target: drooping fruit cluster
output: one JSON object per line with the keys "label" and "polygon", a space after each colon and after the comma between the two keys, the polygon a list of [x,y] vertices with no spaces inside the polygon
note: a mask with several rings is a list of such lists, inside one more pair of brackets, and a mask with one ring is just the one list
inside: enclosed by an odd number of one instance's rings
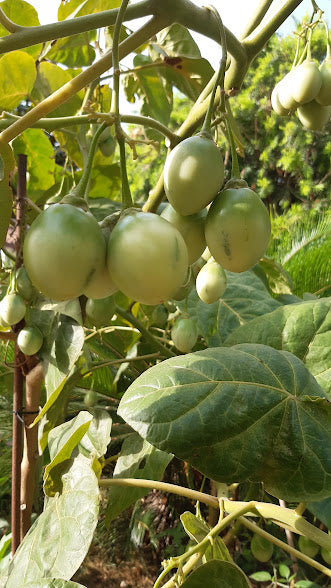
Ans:
{"label": "drooping fruit cluster", "polygon": [[[266,208],[257,194],[248,188],[246,182],[236,179],[230,180],[222,191],[224,168],[220,150],[210,137],[196,136],[185,140],[174,148],[167,159],[164,170],[165,191],[170,204],[161,214],[175,225],[182,234],[188,248],[190,261],[197,260],[203,249],[203,244],[207,245],[213,258],[213,263],[204,268],[201,277],[197,279],[197,291],[202,300],[212,302],[219,298],[224,291],[226,283],[224,269],[234,272],[243,272],[254,266],[266,250],[270,236],[270,219]],[[206,205],[210,205],[208,212]],[[204,226],[204,237],[202,232]]]}
{"label": "drooping fruit cluster", "polygon": [[310,130],[317,130],[322,128],[329,120],[331,113],[331,60],[328,56],[319,66],[313,59],[309,58],[305,59],[300,65],[293,67],[289,73],[281,80],[277,83],[272,92],[271,97],[271,103],[274,111],[281,116],[286,116],[296,111],[299,119],[303,126]]}

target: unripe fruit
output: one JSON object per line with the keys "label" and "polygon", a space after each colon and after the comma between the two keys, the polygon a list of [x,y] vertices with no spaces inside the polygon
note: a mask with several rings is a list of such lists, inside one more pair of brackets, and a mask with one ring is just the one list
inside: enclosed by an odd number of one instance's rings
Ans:
{"label": "unripe fruit", "polygon": [[179,230],[183,237],[187,247],[188,253],[188,261],[189,265],[195,262],[200,256],[204,250],[206,245],[204,233],[204,222],[208,211],[205,209],[193,215],[181,216],[169,203],[161,213],[161,217],[164,218]]}
{"label": "unripe fruit", "polygon": [[213,303],[220,299],[226,289],[227,283],[227,279],[224,270],[215,260],[211,259],[207,263],[200,271],[196,279],[196,289],[200,299],[207,304]]}
{"label": "unripe fruit", "polygon": [[25,300],[30,301],[35,291],[30,279],[24,267],[22,266],[16,271],[16,287],[17,291]]}
{"label": "unripe fruit", "polygon": [[97,404],[98,398],[98,394],[94,390],[90,390],[85,394],[84,399],[84,403],[87,408],[92,408]]}
{"label": "unripe fruit", "polygon": [[214,198],[222,186],[224,177],[224,166],[220,150],[212,140],[198,135],[184,140],[173,149],[167,158],[164,168],[164,187],[169,202],[178,213],[183,216],[195,214],[205,208]]}
{"label": "unripe fruit", "polygon": [[19,333],[17,338],[17,342],[18,346],[22,352],[26,355],[34,355],[39,351],[42,346],[43,342],[43,336],[40,330],[35,326],[29,326],[23,328]]}
{"label": "unripe fruit", "polygon": [[0,303],[0,314],[1,318],[5,325],[11,326],[17,324],[24,318],[26,310],[26,306],[24,301],[20,294],[16,292],[11,292],[2,299]]}
{"label": "unripe fruit", "polygon": [[292,71],[291,80],[292,95],[295,101],[300,104],[304,104],[309,102],[315,98],[321,88],[322,82],[322,77],[318,67],[313,60],[306,59],[302,64],[298,66]]}
{"label": "unripe fruit", "polygon": [[328,122],[331,114],[331,106],[323,106],[319,104],[314,100],[299,107],[297,110],[297,114],[302,125],[306,128],[310,130],[318,130],[322,129],[324,125]]}
{"label": "unripe fruit", "polygon": [[312,558],[316,556],[319,551],[319,545],[315,543],[315,542],[304,536],[299,536],[298,542],[299,550],[303,553]]}
{"label": "unripe fruit", "polygon": [[41,213],[33,222],[25,237],[23,252],[25,268],[34,286],[44,295],[54,300],[65,300],[75,298],[82,294],[94,274],[100,270],[105,264],[106,249],[104,237],[98,224],[93,216],[70,204],[54,204]]}
{"label": "unripe fruit", "polygon": [[250,546],[253,556],[259,561],[264,563],[270,560],[272,556],[273,552],[273,544],[266,539],[255,533],[252,538]]}
{"label": "unripe fruit", "polygon": [[283,107],[279,100],[278,92],[279,82],[274,88],[271,95],[271,104],[274,111],[280,116],[286,116],[289,114],[289,110]]}
{"label": "unripe fruit", "polygon": [[324,106],[331,106],[331,58],[326,58],[320,66],[319,70],[321,74],[322,80],[322,84],[319,92],[315,98],[316,102]]}
{"label": "unripe fruit", "polygon": [[171,331],[171,336],[174,344],[178,350],[184,353],[189,353],[197,341],[198,336],[198,332],[196,324],[196,321],[191,318],[179,318],[175,323]]}
{"label": "unripe fruit", "polygon": [[110,296],[102,299],[94,299],[88,298],[86,305],[86,317],[90,320],[92,324],[98,328],[105,326],[109,324],[115,312],[115,301],[113,297],[114,296]]}
{"label": "unripe fruit", "polygon": [[269,241],[271,229],[269,214],[260,197],[253,191],[246,187],[226,188],[218,194],[208,212],[205,227],[205,233],[207,245],[213,257],[224,269],[234,272],[243,272],[253,267],[265,252]]}
{"label": "unripe fruit", "polygon": [[288,111],[296,110],[298,104],[294,98],[292,92],[292,74],[293,70],[287,74],[278,84],[277,93],[279,102],[282,107]]}

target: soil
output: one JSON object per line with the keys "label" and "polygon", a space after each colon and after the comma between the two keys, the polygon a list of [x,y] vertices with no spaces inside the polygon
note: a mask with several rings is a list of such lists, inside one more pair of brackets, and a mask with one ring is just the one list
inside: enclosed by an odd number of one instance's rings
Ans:
{"label": "soil", "polygon": [[82,584],[87,588],[152,588],[160,570],[149,568],[138,556],[130,561],[124,561],[114,564],[108,561],[96,558],[91,558],[75,576],[73,580]]}

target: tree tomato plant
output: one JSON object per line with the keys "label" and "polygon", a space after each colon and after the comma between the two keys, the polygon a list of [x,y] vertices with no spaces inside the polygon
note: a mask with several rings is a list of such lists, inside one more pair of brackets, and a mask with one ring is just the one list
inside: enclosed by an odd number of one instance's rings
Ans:
{"label": "tree tomato plant", "polygon": [[[23,0],[5,0],[0,7],[0,237],[2,268],[0,274],[0,499],[7,506],[11,478],[5,460],[13,448],[11,559],[6,552],[10,539],[6,534],[0,541],[1,583],[7,588],[88,584],[80,570],[97,530],[97,545],[106,537],[119,537],[117,522],[136,538],[148,528],[156,559],[167,556],[154,587],[214,584],[242,588],[249,586],[245,571],[258,583],[247,546],[263,565],[270,560],[273,542],[278,546],[272,563],[256,568],[284,570],[284,583],[323,582],[331,550],[329,500],[331,490],[329,465],[330,427],[330,314],[329,285],[322,280],[329,266],[328,244],[329,144],[326,124],[329,116],[329,43],[327,26],[314,0],[311,18],[285,39],[274,33],[304,0],[262,1],[248,18],[239,39],[226,27],[216,9],[185,0],[60,2],[57,22],[41,28],[35,9]],[[221,59],[216,73],[204,58],[186,25],[219,43]],[[315,562],[293,547],[299,543],[296,534],[315,543],[320,551]],[[105,584],[121,583],[120,568],[106,565]],[[297,285],[297,276],[314,265],[320,277]],[[129,103],[140,102],[140,113],[125,114],[120,84]],[[162,504],[162,534],[154,526],[154,512]],[[173,508],[161,493],[181,495]],[[144,510],[151,501],[138,502],[150,489],[153,508]],[[130,23],[141,17],[148,19],[139,29]],[[290,546],[285,539],[284,528],[295,537]],[[292,220],[302,223],[297,240]],[[27,324],[18,334],[17,322],[24,317]],[[272,214],[272,244],[267,248],[271,230],[268,208]],[[45,492],[44,506],[34,487]],[[120,62],[131,53],[132,66]],[[286,205],[300,203],[283,216]],[[38,517],[29,532],[33,509]],[[168,546],[167,532],[176,540]]]}

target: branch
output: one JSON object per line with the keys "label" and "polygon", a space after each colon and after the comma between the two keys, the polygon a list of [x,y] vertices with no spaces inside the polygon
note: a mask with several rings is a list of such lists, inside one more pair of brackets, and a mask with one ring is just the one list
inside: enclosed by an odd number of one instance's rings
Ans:
{"label": "branch", "polygon": [[251,35],[242,41],[247,51],[250,58],[253,59],[261,50],[272,36],[283,23],[302,2],[304,0],[287,0],[284,4],[278,11],[271,14],[266,23],[260,25]]}
{"label": "branch", "polygon": [[255,11],[252,15],[245,27],[240,35],[240,38],[243,39],[253,32],[263,19],[273,1],[274,0],[261,0]]}
{"label": "branch", "polygon": [[[112,52],[107,52],[100,60],[78,75],[52,94],[46,98],[0,134],[0,142],[8,143],[25,130],[29,128],[41,118],[47,115],[60,105],[64,103],[112,66]],[[158,32],[163,27],[157,19],[153,18],[120,44],[120,58],[124,57],[139,46],[144,43],[152,36]]]}
{"label": "branch", "polygon": [[[0,54],[24,48],[29,46],[70,36],[104,27],[114,25],[117,15],[119,9],[113,9],[111,10],[99,12],[95,14],[78,17],[46,25],[29,27],[20,27],[21,30],[13,31],[11,35],[0,38]],[[126,20],[131,20],[152,15],[150,0],[145,0],[129,6],[126,15]]]}
{"label": "branch", "polygon": [[[331,550],[331,536],[312,525],[294,510],[286,508],[270,503],[258,502],[254,501],[254,510],[247,512],[247,516],[253,517],[258,516],[272,521],[278,524],[290,526],[293,532],[307,536],[315,542],[329,551]],[[169,492],[186,497],[192,500],[201,502],[215,508],[219,508],[219,499],[210,495],[177,485],[153,480],[128,478],[113,478],[111,479],[99,479],[99,485],[103,487],[120,486],[138,487],[152,489],[157,489],[163,492]],[[224,499],[224,510],[228,513],[235,513],[239,511],[248,504],[252,504],[252,502],[234,501]]]}

